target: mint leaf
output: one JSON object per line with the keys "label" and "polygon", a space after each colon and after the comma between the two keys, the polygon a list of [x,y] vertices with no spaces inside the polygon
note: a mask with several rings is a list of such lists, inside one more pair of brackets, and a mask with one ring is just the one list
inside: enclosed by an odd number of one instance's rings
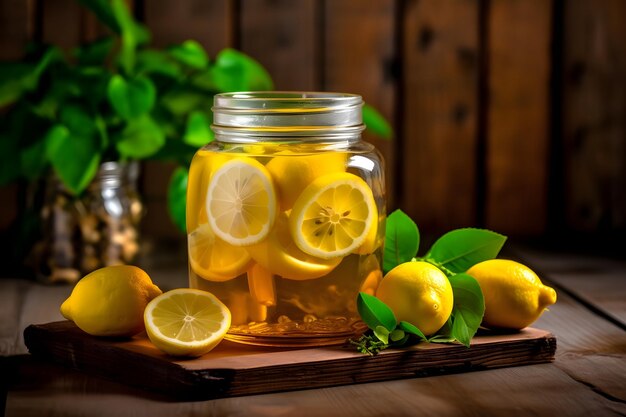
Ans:
{"label": "mint leaf", "polygon": [[438,239],[432,246],[424,258],[429,261],[433,261],[438,266],[453,273],[460,273],[464,272],[477,263],[487,260],[495,258],[499,252],[506,240],[506,236],[485,229],[465,228],[463,229],[457,229],[447,233]]}
{"label": "mint leaf", "polygon": [[382,326],[389,332],[393,331],[396,327],[397,321],[393,312],[386,304],[374,296],[361,292],[360,292],[357,298],[357,309],[362,319],[369,328],[375,331],[378,326]]}
{"label": "mint leaf", "polygon": [[376,109],[371,106],[367,105],[363,105],[362,112],[363,123],[366,125],[366,129],[379,136],[385,139],[391,139],[392,133],[392,128],[386,120]]}
{"label": "mint leaf", "polygon": [[420,340],[427,340],[427,339],[421,330],[412,324],[408,322],[404,321],[401,321],[397,327],[407,333],[412,334],[420,338]]}
{"label": "mint leaf", "polygon": [[269,74],[258,62],[247,55],[230,48],[225,48],[217,54],[215,65],[211,67],[211,74],[217,89],[223,92],[236,91],[264,91],[273,90],[273,82]]}
{"label": "mint leaf", "polygon": [[170,217],[179,230],[184,233],[186,230],[186,199],[188,180],[188,170],[183,167],[176,168],[171,177],[169,182],[167,196],[167,206]]}
{"label": "mint leaf", "polygon": [[200,111],[194,111],[188,116],[186,130],[183,138],[184,142],[192,146],[199,147],[211,142],[214,138],[213,132],[211,131],[209,119],[205,113]]}
{"label": "mint leaf", "polygon": [[164,134],[158,125],[148,116],[145,116],[135,120],[131,120],[118,137],[116,145],[117,149],[122,156],[137,159],[147,158],[157,152],[165,143],[165,138]]}
{"label": "mint leaf", "polygon": [[475,334],[483,318],[485,308],[483,295],[479,284],[474,278],[467,274],[461,273],[448,278],[452,287],[454,299],[454,305],[452,313],[452,323],[451,336],[469,348],[471,339]]}
{"label": "mint leaf", "polygon": [[193,40],[188,40],[179,45],[174,46],[169,49],[170,55],[180,62],[196,69],[203,69],[207,67],[209,60],[205,50],[199,43]]}
{"label": "mint leaf", "polygon": [[145,114],[151,110],[155,103],[156,95],[156,88],[150,79],[141,76],[127,80],[119,75],[114,75],[110,80],[107,89],[107,94],[111,105],[118,115],[127,120],[135,118]]}
{"label": "mint leaf", "polygon": [[402,341],[407,336],[405,332],[401,329],[397,328],[396,329],[392,331],[389,335],[389,339],[394,343]]}
{"label": "mint leaf", "polygon": [[379,340],[385,344],[389,344],[389,339],[390,331],[388,330],[384,327],[380,325],[378,325],[373,331],[374,334],[378,339]]}
{"label": "mint leaf", "polygon": [[402,263],[410,261],[417,253],[419,247],[420,237],[418,228],[411,218],[402,211],[398,209],[389,215],[386,220],[386,230],[383,261],[383,269],[385,273]]}

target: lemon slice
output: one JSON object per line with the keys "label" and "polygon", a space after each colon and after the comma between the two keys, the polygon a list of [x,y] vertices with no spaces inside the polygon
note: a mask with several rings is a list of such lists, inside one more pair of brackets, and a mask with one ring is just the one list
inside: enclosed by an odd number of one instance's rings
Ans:
{"label": "lemon slice", "polygon": [[251,262],[251,259],[246,250],[242,248],[233,246],[227,243],[216,236],[209,225],[204,223],[188,235],[188,251],[190,264],[192,271],[202,278],[211,281],[225,281],[236,277],[246,272]]}
{"label": "lemon slice", "polygon": [[277,200],[271,177],[267,170],[262,164],[251,158],[237,158],[224,163],[218,170],[213,173],[208,189],[206,200],[206,210],[210,226],[218,237],[235,246],[244,246],[256,243],[264,239],[272,228],[276,215]]}
{"label": "lemon slice", "polygon": [[295,203],[290,216],[290,230],[295,242],[302,251],[317,257],[327,259],[344,256],[362,245],[377,221],[377,209],[372,192],[366,182],[356,175],[344,172],[325,175],[312,182],[302,193]]}
{"label": "lemon slice", "polygon": [[144,320],[147,334],[154,345],[165,353],[176,356],[200,356],[212,350],[224,337],[231,324],[231,314],[227,307],[212,294],[204,291],[193,289],[176,289],[167,292],[153,299],[146,307],[144,314]]}
{"label": "lemon slice", "polygon": [[328,259],[321,259],[310,255],[300,250],[292,239],[289,229],[289,221],[286,212],[281,212],[276,221],[274,228],[267,238],[258,244],[246,247],[246,249],[254,261],[261,265],[265,270],[288,279],[299,280],[305,280],[318,278],[327,275],[340,263],[342,258]]}
{"label": "lemon slice", "polygon": [[347,158],[347,154],[336,152],[328,152],[323,154],[311,155],[300,155],[283,151],[268,162],[266,166],[275,181],[278,192],[281,210],[285,211],[291,209],[302,191],[313,181],[318,177],[335,172],[344,172],[346,168]]}

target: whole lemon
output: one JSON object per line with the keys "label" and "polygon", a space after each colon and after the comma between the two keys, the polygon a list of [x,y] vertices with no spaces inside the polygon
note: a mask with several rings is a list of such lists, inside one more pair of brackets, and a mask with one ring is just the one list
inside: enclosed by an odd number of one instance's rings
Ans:
{"label": "whole lemon", "polygon": [[546,307],[555,303],[557,296],[555,290],[543,284],[537,275],[528,267],[518,262],[502,259],[495,259],[477,263],[466,272],[477,280],[483,292],[485,304],[485,312],[483,320],[483,324],[488,327],[495,327],[517,329],[522,329],[537,320]]}
{"label": "whole lemon", "polygon": [[145,271],[135,266],[120,265],[101,268],[85,276],[77,283],[68,299],[60,306],[61,314],[66,318],[73,321],[81,329],[87,333],[97,336],[131,336],[144,330],[144,322],[143,318],[144,310],[149,301],[163,292],[153,283]]}
{"label": "whole lemon", "polygon": [[387,273],[381,282],[376,292],[376,296],[391,308],[398,321],[406,321],[416,326],[426,335],[431,335],[437,332],[447,321],[452,311],[453,305],[453,295],[452,288],[445,274],[439,269],[430,263],[419,261],[400,264]]}

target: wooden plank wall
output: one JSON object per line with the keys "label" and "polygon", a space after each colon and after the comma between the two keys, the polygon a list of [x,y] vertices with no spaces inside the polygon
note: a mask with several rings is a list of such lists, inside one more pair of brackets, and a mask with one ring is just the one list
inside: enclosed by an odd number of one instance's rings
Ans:
{"label": "wooden plank wall", "polygon": [[[163,46],[194,37],[213,55],[226,46],[238,48],[258,59],[272,74],[277,89],[344,91],[360,93],[392,122],[397,135],[392,142],[370,137],[386,158],[389,209],[402,208],[412,216],[425,233],[437,233],[457,227],[482,225],[515,236],[538,237],[548,232],[579,231],[590,233],[623,231],[626,227],[626,27],[623,23],[626,7],[622,0],[505,0],[185,0],[134,0],[134,13],[152,29],[154,45]],[[29,38],[57,43],[67,48],[98,36],[103,30],[72,0],[0,0],[0,59],[17,58]],[[146,162],[142,185],[148,213],[144,223],[147,235],[177,236],[165,213],[165,186],[172,167]],[[0,227],[5,227],[14,217],[15,186],[0,188]]]}

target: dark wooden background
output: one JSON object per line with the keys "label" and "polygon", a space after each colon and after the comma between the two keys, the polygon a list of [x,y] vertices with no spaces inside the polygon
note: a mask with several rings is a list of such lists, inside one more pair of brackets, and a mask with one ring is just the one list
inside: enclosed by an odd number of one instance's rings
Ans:
{"label": "dark wooden background", "polygon": [[[391,142],[368,137],[386,156],[390,208],[402,208],[414,218],[424,233],[436,233],[463,226],[484,226],[516,237],[617,236],[626,229],[626,0],[134,0],[134,13],[151,28],[155,45],[162,46],[192,38],[202,43],[213,57],[224,46],[236,47],[258,59],[272,74],[277,89],[358,92],[393,123],[396,134]],[[42,40],[68,48],[102,34],[92,17],[71,0],[0,0],[0,59],[19,58],[28,39]],[[144,224],[145,234],[156,237],[177,235],[165,216],[165,186],[168,171],[158,164],[146,163],[142,186],[148,211]],[[15,216],[16,185],[0,189],[0,228],[6,227]]]}

